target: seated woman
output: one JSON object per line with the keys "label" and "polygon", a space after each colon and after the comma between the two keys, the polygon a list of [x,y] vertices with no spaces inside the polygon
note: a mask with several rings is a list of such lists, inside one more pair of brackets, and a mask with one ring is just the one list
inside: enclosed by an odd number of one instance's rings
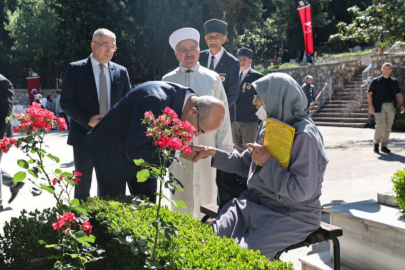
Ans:
{"label": "seated woman", "polygon": [[[213,148],[196,146],[192,149],[198,153],[192,160],[196,162],[201,159],[209,156],[213,157],[212,166],[224,171],[235,173],[248,178],[247,188],[238,199],[234,199],[224,206],[213,225],[213,231],[219,235],[234,238],[241,247],[256,250],[260,250],[263,255],[272,258],[280,251],[291,245],[305,240],[307,236],[319,228],[321,220],[321,207],[320,200],[323,178],[328,160],[323,144],[322,136],[314,123],[306,113],[307,99],[299,84],[290,76],[282,73],[273,73],[258,80],[253,83],[258,95],[254,101],[255,105],[263,101],[268,116],[289,124],[295,128],[295,135],[288,169],[283,168],[276,159],[272,158],[266,149],[262,146],[264,137],[265,123],[260,124],[256,144],[248,144],[249,148],[242,153],[229,153]],[[263,164],[261,168],[255,164]]]}

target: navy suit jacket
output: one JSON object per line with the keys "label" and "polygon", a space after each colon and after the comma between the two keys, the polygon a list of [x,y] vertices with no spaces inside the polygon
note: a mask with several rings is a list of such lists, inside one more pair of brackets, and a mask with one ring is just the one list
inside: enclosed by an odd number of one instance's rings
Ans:
{"label": "navy suit jacket", "polygon": [[[85,140],[87,132],[92,128],[88,124],[92,116],[99,114],[99,104],[97,90],[91,60],[89,56],[89,58],[75,62],[69,64],[64,77],[60,103],[63,110],[71,119],[68,141],[68,145],[80,146],[85,147]],[[129,76],[126,68],[110,61],[109,66],[111,78],[111,91],[110,102],[111,108],[126,94],[128,93],[131,88]]]}
{"label": "navy suit jacket", "polygon": [[176,111],[179,118],[181,118],[185,97],[187,91],[193,92],[192,90],[183,86],[173,83],[152,81],[144,83],[133,89],[124,97],[106,115],[88,134],[89,151],[98,173],[100,173],[105,177],[129,180],[134,177],[139,169],[133,162],[134,159],[142,159],[151,164],[159,164],[159,157],[156,151],[156,146],[152,145],[152,139],[146,136],[147,125],[142,124],[145,112],[152,111],[155,117],[159,116],[163,111],[165,107],[169,107]]}
{"label": "navy suit jacket", "polygon": [[256,106],[252,104],[255,92],[254,88],[252,83],[264,76],[261,73],[251,68],[248,72],[243,80],[240,84],[240,88],[239,96],[236,102],[237,111],[236,121],[241,122],[257,122],[258,118],[256,115],[257,110]]}
{"label": "navy suit jacket", "polygon": [[[228,104],[230,115],[230,120],[235,122],[236,114],[236,109],[235,103],[238,97],[239,93],[239,63],[238,59],[224,49],[224,53],[216,66],[215,71],[220,75],[227,97]],[[201,65],[208,68],[209,49],[200,52],[199,61]]]}

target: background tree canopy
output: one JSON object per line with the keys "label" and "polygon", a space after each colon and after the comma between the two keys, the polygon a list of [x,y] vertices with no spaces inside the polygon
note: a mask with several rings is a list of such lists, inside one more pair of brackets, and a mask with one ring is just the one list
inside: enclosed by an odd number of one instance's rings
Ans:
{"label": "background tree canopy", "polygon": [[[273,59],[275,53],[279,55],[281,43],[285,49],[289,49],[292,58],[296,58],[303,49],[303,36],[298,10],[298,0],[145,0],[141,1],[119,0],[90,0],[86,1],[64,0],[0,0],[0,20],[2,24],[0,28],[0,72],[11,80],[16,88],[26,88],[26,78],[34,72],[41,76],[41,88],[56,88],[56,84],[61,85],[63,76],[68,63],[88,57],[91,53],[90,44],[93,32],[98,28],[107,28],[116,33],[118,50],[113,61],[127,67],[133,84],[148,80],[159,79],[167,72],[175,68],[178,63],[168,42],[168,38],[173,31],[183,27],[195,27],[202,35],[200,46],[202,50],[207,48],[204,39],[204,21],[213,18],[224,19],[228,24],[228,40],[224,47],[234,54],[242,45],[254,49],[256,62],[265,62]],[[350,14],[346,9],[357,4],[362,10],[373,4],[373,0],[310,0],[313,18],[315,46],[322,50],[328,51],[341,48],[332,46],[328,41],[329,35],[338,33],[337,22],[350,23],[353,19],[358,20],[358,14]],[[385,11],[391,9],[383,2],[381,8]],[[399,6],[404,0],[394,0]],[[392,6],[392,1],[384,0]]]}

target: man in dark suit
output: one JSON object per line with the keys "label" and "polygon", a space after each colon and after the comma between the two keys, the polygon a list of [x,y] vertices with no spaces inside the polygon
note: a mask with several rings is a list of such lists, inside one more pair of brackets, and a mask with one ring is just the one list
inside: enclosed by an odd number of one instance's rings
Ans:
{"label": "man in dark suit", "polygon": [[240,85],[239,96],[236,102],[237,112],[235,121],[232,126],[233,141],[236,148],[239,153],[243,152],[246,148],[246,144],[255,142],[256,140],[258,125],[257,108],[252,104],[255,92],[252,83],[263,76],[261,73],[251,68],[253,51],[247,48],[242,48],[238,50],[237,56],[240,64]]}
{"label": "man in dark suit", "polygon": [[91,44],[92,53],[89,58],[69,64],[63,82],[63,89],[60,101],[62,109],[71,119],[70,127],[69,131],[68,144],[73,146],[75,167],[75,170],[82,173],[81,181],[75,188],[75,198],[86,200],[90,193],[92,174],[94,165],[92,160],[88,153],[86,142],[86,133],[99,122],[104,116],[124,95],[128,93],[131,87],[128,73],[126,68],[110,61],[117,49],[115,34],[106,29],[99,29],[94,32]]}
{"label": "man in dark suit", "polygon": [[209,48],[209,49],[200,52],[200,56],[199,61],[201,65],[215,71],[219,74],[227,96],[227,97],[231,123],[235,120],[237,107],[236,109],[235,103],[238,97],[239,91],[239,64],[237,59],[231,54],[226,51],[223,46],[227,39],[226,35],[227,27],[227,23],[223,21],[214,19],[208,21],[204,23],[205,33],[205,40]]}
{"label": "man in dark suit", "polygon": [[[196,129],[195,136],[209,133],[218,129],[222,124],[225,113],[225,106],[223,102],[211,96],[196,97],[191,89],[174,83],[151,81],[140,85],[129,92],[89,133],[89,152],[94,162],[97,175],[100,196],[114,196],[125,193],[126,183],[128,184],[131,194],[144,195],[155,201],[156,179],[149,179],[142,183],[137,183],[136,174],[140,168],[134,164],[133,160],[141,158],[151,164],[159,164],[159,157],[156,152],[156,146],[152,144],[151,138],[146,136],[147,125],[142,124],[145,112],[152,111],[155,117],[159,116],[167,106],[173,109],[181,120],[190,122]],[[185,156],[191,160],[196,153]]]}
{"label": "man in dark suit", "polygon": [[[2,139],[6,136],[11,137],[12,133],[11,126],[6,123],[6,117],[11,116],[13,109],[13,101],[14,91],[13,86],[9,80],[0,74],[0,139]],[[11,194],[11,198],[9,200],[9,204],[13,201],[24,184],[23,182],[13,183],[12,178],[0,165],[0,211],[3,211],[2,190],[2,185],[10,187]],[[3,153],[0,149],[0,163],[2,158]]]}

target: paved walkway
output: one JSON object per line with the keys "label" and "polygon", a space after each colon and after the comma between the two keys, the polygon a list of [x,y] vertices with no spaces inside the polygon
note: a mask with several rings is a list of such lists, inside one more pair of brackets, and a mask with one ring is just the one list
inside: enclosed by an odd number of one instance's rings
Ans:
{"label": "paved walkway", "polygon": [[[326,173],[321,201],[325,207],[331,205],[377,198],[376,192],[390,191],[392,187],[391,177],[395,171],[405,169],[405,133],[395,132],[391,134],[391,142],[389,146],[392,151],[391,155],[373,153],[373,139],[374,129],[363,129],[332,127],[320,127],[330,160]],[[0,228],[3,228],[5,222],[18,215],[22,209],[32,210],[36,208],[40,209],[53,206],[54,202],[53,197],[45,192],[40,196],[34,198],[29,190],[32,185],[28,181],[12,204],[7,204],[10,194],[8,187],[3,187],[3,195],[6,211],[0,213]],[[73,152],[71,147],[66,145],[67,133],[55,133],[47,134],[46,142],[49,146],[49,151],[60,158],[60,166],[65,170],[73,171]],[[293,262],[296,269],[300,269],[298,258],[310,254],[329,249],[329,244],[323,243],[312,247],[296,250],[283,255],[282,259]],[[12,174],[20,170],[15,160],[25,157],[18,151],[14,149],[3,155],[2,167]],[[97,191],[95,176],[93,176],[92,196],[96,195]],[[58,167],[56,163],[49,161],[47,167],[52,170]]]}

